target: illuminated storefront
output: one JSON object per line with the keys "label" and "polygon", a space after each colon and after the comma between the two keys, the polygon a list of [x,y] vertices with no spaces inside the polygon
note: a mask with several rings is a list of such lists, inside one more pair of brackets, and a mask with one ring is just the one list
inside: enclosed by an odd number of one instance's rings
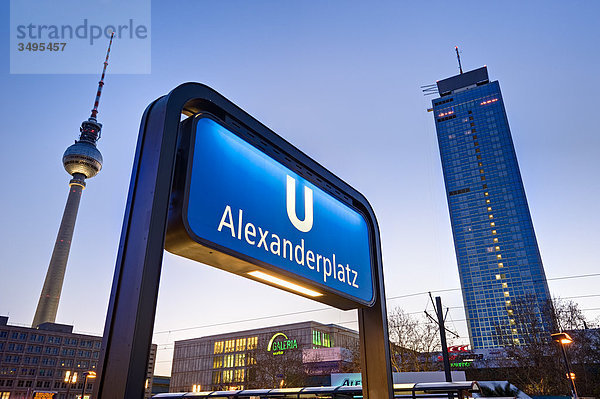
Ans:
{"label": "illuminated storefront", "polygon": [[[310,373],[309,368],[313,366],[325,371],[325,366],[334,367],[341,362],[349,362],[353,351],[358,345],[358,332],[332,324],[327,325],[311,321],[203,337],[175,342],[170,392],[241,389],[249,388],[256,379],[254,375],[279,362],[284,363],[290,368],[295,367],[301,371]],[[279,374],[283,384],[287,384],[284,373],[272,371],[276,378]]]}

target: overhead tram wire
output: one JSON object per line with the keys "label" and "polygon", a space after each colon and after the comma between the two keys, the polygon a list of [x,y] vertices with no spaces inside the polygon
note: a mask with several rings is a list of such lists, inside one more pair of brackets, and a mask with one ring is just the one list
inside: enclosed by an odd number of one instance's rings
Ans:
{"label": "overhead tram wire", "polygon": [[[419,292],[408,294],[396,296],[387,297],[387,300],[398,299],[428,294],[429,292],[434,293],[445,292],[460,291],[462,288],[450,288],[448,289],[434,290]],[[600,273],[592,273],[590,274],[575,275],[569,276],[564,276],[549,278],[544,279],[547,281],[553,281],[571,279],[579,278],[598,277],[600,276]],[[536,279],[531,282],[536,282],[545,281],[542,279]]]}
{"label": "overhead tram wire", "polygon": [[[163,344],[157,344],[157,351],[161,351],[168,350],[172,351],[174,348],[174,343],[167,343]],[[458,322],[465,323],[467,322],[467,319],[451,319],[452,325]],[[583,311],[595,311],[600,310],[600,306],[595,308],[591,308],[581,309]],[[353,320],[351,321],[343,321],[335,324],[350,324],[358,322]],[[156,363],[172,362],[172,360],[164,360],[162,361],[157,361]],[[425,323],[430,324],[436,324],[432,321],[425,321]],[[408,314],[413,314],[422,313],[422,311],[417,312],[412,312]],[[449,307],[452,308],[464,308],[461,306]],[[205,328],[203,326],[196,328]],[[466,339],[466,337],[459,337]]]}
{"label": "overhead tram wire", "polygon": [[[174,343],[165,343],[163,344],[157,344],[158,346],[157,350],[174,350]],[[208,328],[214,325],[207,325],[205,326],[201,326],[190,328],[183,329],[171,330],[172,332],[176,332],[184,330],[195,329]],[[452,324],[459,322],[466,323],[468,319],[451,319]],[[354,319],[349,321],[342,321],[335,324],[349,324],[358,323]],[[600,306],[595,308],[591,308],[581,309],[583,311],[595,311],[600,310]],[[447,309],[463,309],[463,306],[454,306]],[[422,310],[417,312],[411,312],[407,314],[422,314]],[[436,324],[432,321],[425,321],[425,323],[430,324]],[[228,323],[220,323],[217,325],[236,323],[235,321]],[[306,313],[311,311],[298,312],[301,313]],[[239,322],[244,322],[242,321],[236,321]],[[599,294],[595,296],[600,296]],[[166,362],[165,360],[161,362]]]}
{"label": "overhead tram wire", "polygon": [[[265,316],[247,319],[237,320],[207,325],[166,330],[156,332],[152,335],[173,333],[176,332],[207,328],[256,321],[280,317],[292,316],[296,315],[323,311],[335,309],[331,307],[292,312],[274,315]],[[433,293],[460,291],[462,288],[450,288],[448,289],[432,290],[396,296],[388,297],[387,296],[386,301],[411,297],[422,295],[428,295],[430,292]],[[576,275],[546,278],[547,281],[553,281],[579,278],[600,277],[600,273],[592,273],[588,274]],[[563,299],[574,299],[578,297],[567,297]],[[582,309],[582,311],[587,311],[594,310],[596,309]],[[589,295],[584,297],[600,296],[600,295]],[[454,308],[464,308],[461,306],[455,306]],[[453,321],[467,321],[458,319]],[[337,324],[343,324],[344,322]]]}

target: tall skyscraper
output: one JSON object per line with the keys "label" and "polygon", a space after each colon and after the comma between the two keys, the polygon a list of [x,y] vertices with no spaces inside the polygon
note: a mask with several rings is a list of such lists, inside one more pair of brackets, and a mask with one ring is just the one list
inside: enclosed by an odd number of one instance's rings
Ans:
{"label": "tall skyscraper", "polygon": [[77,215],[82,192],[86,185],[85,179],[93,177],[101,170],[103,159],[96,145],[99,138],[102,126],[96,118],[111,46],[113,36],[111,36],[108,49],[91,116],[86,121],[82,122],[79,139],[65,151],[62,159],[64,168],[72,177],[69,183],[69,193],[48,269],[35,314],[32,325],[34,328],[45,322],[55,323],[67,263]]}
{"label": "tall skyscraper", "polygon": [[510,344],[525,344],[531,337],[532,331],[547,331],[551,325],[546,311],[550,296],[529,210],[498,81],[489,82],[487,68],[481,67],[437,82],[439,97],[432,101],[435,121],[463,297],[472,348],[487,348],[500,347]]}

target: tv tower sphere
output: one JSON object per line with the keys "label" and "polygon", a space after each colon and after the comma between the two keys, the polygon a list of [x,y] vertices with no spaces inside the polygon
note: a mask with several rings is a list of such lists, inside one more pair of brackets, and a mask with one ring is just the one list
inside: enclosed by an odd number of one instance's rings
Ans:
{"label": "tv tower sphere", "polygon": [[[85,178],[90,178],[95,176],[102,169],[103,158],[95,143],[98,138],[98,134],[101,128],[101,124],[88,120],[83,123],[81,128],[82,134],[82,138],[66,149],[62,159],[65,170],[71,175],[78,173],[85,175]],[[86,134],[93,137],[85,137]]]}

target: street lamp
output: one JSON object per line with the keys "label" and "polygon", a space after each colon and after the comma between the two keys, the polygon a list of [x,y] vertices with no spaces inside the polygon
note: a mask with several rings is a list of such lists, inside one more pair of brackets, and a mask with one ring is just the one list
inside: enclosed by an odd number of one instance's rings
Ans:
{"label": "street lamp", "polygon": [[71,373],[71,371],[67,370],[65,374],[64,382],[68,384],[67,385],[66,399],[69,399],[69,396],[71,385],[77,382],[77,372]]}
{"label": "street lamp", "polygon": [[566,354],[565,345],[572,344],[573,340],[568,334],[563,332],[564,333],[559,333],[551,334],[552,339],[556,342],[560,344],[562,351],[563,356],[567,371],[566,377],[570,382],[571,391],[572,391],[573,398],[577,399],[578,397],[576,390],[575,383],[575,373],[571,372],[569,362]]}
{"label": "street lamp", "polygon": [[96,378],[96,372],[94,371],[87,371],[83,373],[83,385],[80,399],[84,399],[84,397],[87,381],[88,378],[92,379]]}

